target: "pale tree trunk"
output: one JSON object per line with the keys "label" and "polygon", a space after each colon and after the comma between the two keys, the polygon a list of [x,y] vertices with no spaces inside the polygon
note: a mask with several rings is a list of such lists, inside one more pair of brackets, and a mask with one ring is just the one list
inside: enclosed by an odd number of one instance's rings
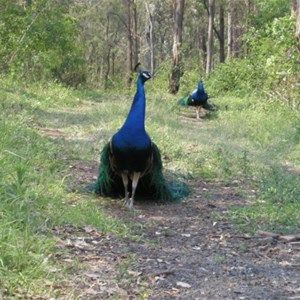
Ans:
{"label": "pale tree trunk", "polygon": [[[252,0],[246,0],[246,3],[247,13],[245,27],[247,28],[244,30],[248,31],[249,29],[249,17],[252,11],[252,9],[253,5]],[[243,49],[244,47],[245,55],[248,56],[249,50],[248,44],[246,43],[245,42]]]}
{"label": "pale tree trunk", "polygon": [[[227,19],[227,59],[228,59],[232,58],[233,54],[233,32],[232,15],[232,9],[233,8],[229,7]],[[231,4],[230,2],[229,5]]]}
{"label": "pale tree trunk", "polygon": [[126,80],[126,84],[128,88],[130,88],[132,79],[131,77],[132,67],[133,47],[132,35],[131,28],[132,28],[131,25],[132,21],[131,20],[131,6],[132,0],[124,0],[125,9],[126,13],[126,20],[127,40],[127,63]]}
{"label": "pale tree trunk", "polygon": [[297,18],[296,29],[296,33],[297,43],[298,49],[300,52],[300,0],[297,0]]}
{"label": "pale tree trunk", "polygon": [[150,71],[153,75],[154,67],[154,53],[153,34],[153,9],[150,8],[148,3],[149,2],[145,1],[145,4],[147,12],[146,32],[145,33],[147,46],[148,50],[145,56],[146,66],[148,68],[150,68]]}
{"label": "pale tree trunk", "polygon": [[169,83],[169,89],[170,93],[175,94],[178,92],[179,88],[180,77],[181,77],[183,73],[183,69],[181,65],[181,52],[180,54],[182,43],[182,34],[183,22],[184,8],[184,4],[185,0],[174,0],[174,6],[173,10],[174,14],[173,33],[173,47],[172,49],[173,61],[170,80]]}
{"label": "pale tree trunk", "polygon": [[[224,12],[224,2],[221,0],[219,5],[219,31],[216,27],[214,23],[214,15],[213,18],[212,23],[213,31],[216,35],[218,39],[219,43],[219,60],[221,63],[225,61],[225,31]],[[203,0],[203,3],[207,11],[208,17],[211,15],[209,6],[207,6],[207,4],[206,0]],[[214,3],[214,7],[213,11],[215,11],[215,5]],[[206,70],[206,66],[205,64],[205,68]]]}
{"label": "pale tree trunk", "polygon": [[136,4],[135,0],[132,0],[132,16],[131,20],[132,22],[131,26],[132,30],[132,38],[133,56],[133,66],[135,66],[138,62],[138,45],[137,26],[137,11]]}
{"label": "pale tree trunk", "polygon": [[213,47],[213,32],[214,20],[214,16],[215,0],[209,0],[208,7],[209,14],[208,33],[207,55],[206,74],[208,74],[211,72],[212,68]]}
{"label": "pale tree trunk", "polygon": [[291,0],[290,3],[291,10],[291,14],[292,16],[296,16],[297,12],[297,0]]}
{"label": "pale tree trunk", "polygon": [[107,17],[105,33],[105,47],[104,60],[105,60],[103,65],[105,65],[104,76],[104,89],[106,90],[108,87],[108,79],[110,71],[110,59],[111,47],[109,39],[109,34],[110,20],[108,16]]}

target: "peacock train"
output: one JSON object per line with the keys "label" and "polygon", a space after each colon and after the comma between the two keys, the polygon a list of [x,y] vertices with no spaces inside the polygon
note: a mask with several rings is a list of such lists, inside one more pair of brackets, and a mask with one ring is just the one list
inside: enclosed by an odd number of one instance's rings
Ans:
{"label": "peacock train", "polygon": [[178,101],[177,103],[184,106],[192,106],[196,108],[196,118],[199,119],[200,117],[200,112],[202,108],[203,108],[209,111],[214,111],[216,110],[215,106],[209,103],[208,100],[208,94],[205,92],[202,80],[201,79],[198,83],[197,89],[193,90],[189,95],[179,100]]}
{"label": "peacock train", "polygon": [[188,192],[188,188],[184,185],[180,187],[176,184],[167,181],[163,174],[163,167],[160,152],[157,146],[151,139],[145,129],[145,117],[146,101],[144,84],[151,78],[151,74],[147,71],[140,70],[140,63],[134,68],[138,75],[136,83],[137,86],[135,95],[131,107],[123,125],[112,137],[110,141],[104,146],[100,156],[99,174],[97,179],[95,192],[103,196],[115,197],[124,196],[124,204],[132,211],[134,202],[136,193],[140,195],[144,198],[150,198],[159,201],[171,201],[179,199],[185,196]]}

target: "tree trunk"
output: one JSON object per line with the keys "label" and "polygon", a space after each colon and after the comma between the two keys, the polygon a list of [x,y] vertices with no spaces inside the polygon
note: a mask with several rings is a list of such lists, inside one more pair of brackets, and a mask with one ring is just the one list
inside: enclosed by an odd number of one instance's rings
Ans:
{"label": "tree trunk", "polygon": [[300,0],[297,0],[297,18],[296,29],[296,33],[297,43],[298,49],[300,52]]}
{"label": "tree trunk", "polygon": [[147,12],[148,18],[147,17],[146,28],[145,33],[147,46],[149,51],[146,52],[145,59],[147,68],[150,68],[150,72],[153,73],[154,69],[154,53],[153,34],[153,13],[150,9],[149,5],[147,1],[145,1],[145,4]]}
{"label": "tree trunk", "polygon": [[220,12],[219,19],[220,23],[219,36],[219,55],[220,55],[219,59],[220,63],[224,62],[225,60],[225,37],[224,39],[225,34],[225,30],[224,13],[224,9],[223,4],[221,4],[219,14]]}
{"label": "tree trunk", "polygon": [[133,46],[132,38],[131,25],[132,21],[131,20],[131,4],[132,0],[124,0],[125,9],[126,13],[126,20],[127,40],[127,65],[126,80],[126,84],[128,88],[130,88],[132,79],[131,75],[132,69]]}
{"label": "tree trunk", "polygon": [[115,51],[112,51],[111,59],[112,63],[111,61],[111,67],[112,71],[111,72],[113,78],[115,75],[115,62],[116,58]]}
{"label": "tree trunk", "polygon": [[202,69],[205,70],[206,70],[206,65],[207,51],[206,34],[206,33],[203,29],[201,33],[201,38],[200,45],[201,49],[202,65]]}
{"label": "tree trunk", "polygon": [[213,32],[214,20],[214,16],[215,0],[209,0],[208,6],[209,14],[208,34],[207,55],[206,74],[209,74],[212,68],[213,47]]}
{"label": "tree trunk", "polygon": [[297,2],[297,0],[291,0],[290,3],[291,11],[291,15],[296,17],[297,13],[297,5],[298,7]]}
{"label": "tree trunk", "polygon": [[182,34],[183,22],[184,8],[184,4],[185,0],[174,0],[174,6],[173,10],[174,14],[173,33],[173,50],[172,48],[173,61],[170,80],[169,83],[169,89],[170,93],[175,94],[179,91],[179,84],[180,78],[183,73],[183,69],[181,63],[181,52],[180,54],[182,43]]}
{"label": "tree trunk", "polygon": [[104,54],[105,60],[104,64],[107,66],[105,66],[104,75],[104,89],[106,90],[108,87],[108,79],[110,71],[110,58],[111,46],[109,42],[109,34],[110,20],[108,15],[107,17],[105,35],[105,52]]}
{"label": "tree trunk", "polygon": [[229,6],[227,24],[227,59],[228,59],[232,58],[233,54],[233,32],[232,15],[232,10]]}
{"label": "tree trunk", "polygon": [[131,65],[135,66],[138,62],[138,45],[137,26],[137,10],[135,0],[132,0],[132,16],[131,20],[132,22],[131,26],[132,30],[132,38],[133,56],[133,64]]}

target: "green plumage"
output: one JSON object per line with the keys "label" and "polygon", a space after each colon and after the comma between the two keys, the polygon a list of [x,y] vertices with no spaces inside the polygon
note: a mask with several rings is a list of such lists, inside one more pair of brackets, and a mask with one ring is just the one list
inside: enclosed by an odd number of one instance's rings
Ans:
{"label": "green plumage", "polygon": [[190,96],[189,95],[177,101],[177,104],[185,106],[188,106],[188,101],[189,103]]}
{"label": "green plumage", "polygon": [[[188,187],[183,183],[179,181],[167,181],[163,174],[163,169],[161,157],[158,147],[152,142],[152,157],[153,155],[152,165],[148,172],[140,179],[136,192],[138,198],[146,199],[150,198],[157,202],[169,202],[178,200],[188,195],[189,191]],[[99,175],[96,183],[95,192],[103,196],[116,197],[124,197],[124,187],[121,176],[115,172],[111,167],[110,160],[110,145],[108,142],[104,147],[101,153],[100,158]]]}

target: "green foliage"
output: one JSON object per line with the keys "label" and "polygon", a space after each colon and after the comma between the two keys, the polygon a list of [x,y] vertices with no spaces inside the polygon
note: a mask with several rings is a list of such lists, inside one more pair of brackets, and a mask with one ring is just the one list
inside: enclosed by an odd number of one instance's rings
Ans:
{"label": "green foliage", "polygon": [[[106,218],[97,202],[93,201],[92,196],[83,197],[74,202],[76,195],[66,192],[66,182],[69,172],[69,165],[64,158],[69,157],[75,152],[74,144],[66,142],[62,137],[63,148],[58,138],[47,137],[42,134],[44,128],[51,122],[53,128],[56,121],[63,127],[68,122],[70,127],[74,126],[68,112],[55,112],[55,107],[60,110],[67,106],[69,110],[80,103],[74,91],[55,84],[44,85],[20,86],[1,80],[0,141],[0,282],[0,288],[8,298],[13,296],[16,292],[24,299],[28,296],[37,293],[40,286],[46,286],[46,281],[55,281],[56,275],[50,270],[57,267],[55,262],[48,257],[55,251],[53,247],[55,242],[52,236],[53,227],[68,224],[75,227],[89,225],[95,226],[100,231],[124,234],[129,230],[122,222]],[[48,294],[51,299],[51,290],[42,292]],[[58,267],[63,270],[63,265]]]}
{"label": "green foliage", "polygon": [[44,0],[35,1],[24,9],[21,5],[1,0],[0,5],[0,20],[4,20],[0,23],[1,32],[0,45],[0,69],[10,74],[14,78],[24,78],[32,82],[36,81],[53,79],[53,78],[70,85],[76,86],[85,81],[85,76],[84,63],[82,59],[82,48],[76,44],[78,33],[76,20],[67,14],[68,8],[68,3],[61,4]]}
{"label": "green foliage", "polygon": [[260,29],[266,25],[267,24],[272,23],[274,19],[280,18],[290,14],[290,5],[289,1],[283,0],[271,0],[267,1],[261,0],[255,0],[256,9],[256,13],[252,13],[248,16],[250,23],[250,25],[256,28],[256,29]]}
{"label": "green foliage", "polygon": [[247,207],[233,208],[229,213],[229,218],[235,222],[239,230],[255,233],[255,231],[259,229],[283,233],[288,232],[294,232],[298,230],[299,226],[299,211],[300,207],[298,203],[288,203],[282,206],[278,206],[271,203],[257,200],[249,203],[250,205]]}
{"label": "green foliage", "polygon": [[248,31],[244,38],[247,44],[248,54],[246,58],[242,59],[233,59],[223,64],[219,64],[207,79],[208,83],[207,86],[218,94],[224,94],[228,93],[240,96],[253,95],[253,93],[264,98],[267,95],[270,101],[278,100],[296,111],[299,107],[299,90],[297,86],[297,75],[299,71],[299,66],[296,62],[299,58],[299,56],[294,35],[295,31],[295,20],[288,16],[284,16],[265,23],[264,26],[258,29],[255,27]]}
{"label": "green foliage", "polygon": [[258,197],[277,207],[286,205],[287,204],[295,204],[299,202],[300,194],[300,188],[298,184],[296,184],[298,180],[298,174],[295,172],[290,172],[286,170],[274,167],[264,173],[259,183],[259,193]]}
{"label": "green foliage", "polygon": [[217,65],[215,69],[209,76],[207,80],[208,81],[207,88],[213,90],[214,94],[223,95],[228,93],[233,94],[237,96],[245,96],[248,94],[257,93],[261,93],[261,90],[259,90],[263,84],[266,78],[265,70],[262,65],[258,64],[255,60],[249,59],[233,59],[229,61],[222,64]]}

